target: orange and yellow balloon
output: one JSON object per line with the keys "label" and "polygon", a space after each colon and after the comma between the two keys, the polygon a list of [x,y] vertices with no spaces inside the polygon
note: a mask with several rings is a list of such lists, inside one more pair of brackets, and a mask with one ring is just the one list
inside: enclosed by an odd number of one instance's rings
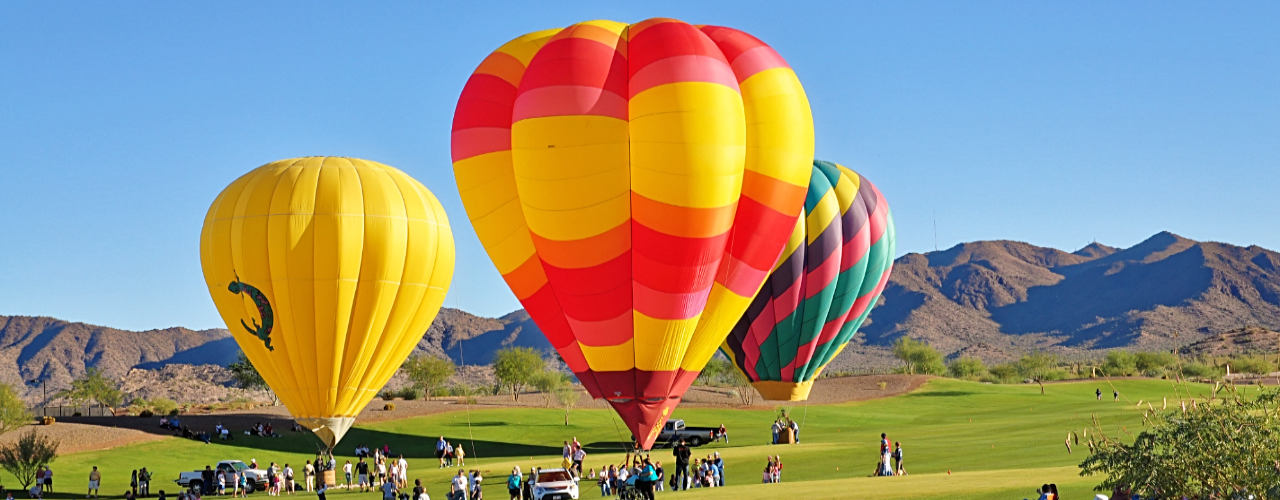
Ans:
{"label": "orange and yellow balloon", "polygon": [[454,117],[452,144],[455,177],[470,220],[497,269],[588,392],[611,403],[644,448],[650,448],[664,420],[751,301],[783,249],[802,210],[813,151],[813,127],[808,101],[796,75],[773,49],[748,34],[730,28],[691,25],[673,19],[652,19],[633,24],[596,20],[521,36],[500,47],[480,64],[462,91]]}
{"label": "orange and yellow balloon", "polygon": [[397,169],[375,162],[351,158],[312,157],[283,160],[260,166],[234,181],[219,194],[208,211],[201,235],[201,261],[205,279],[215,305],[247,357],[299,423],[309,428],[331,449],[354,422],[356,416],[393,375],[425,333],[442,304],[452,276],[455,255],[451,229],[441,204],[423,185]]}

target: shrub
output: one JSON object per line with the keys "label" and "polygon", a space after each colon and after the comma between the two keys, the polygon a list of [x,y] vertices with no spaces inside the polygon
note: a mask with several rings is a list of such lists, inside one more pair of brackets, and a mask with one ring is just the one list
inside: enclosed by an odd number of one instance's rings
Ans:
{"label": "shrub", "polygon": [[952,361],[948,367],[948,371],[951,376],[956,378],[973,380],[982,377],[988,373],[987,368],[983,362],[977,358],[969,356],[963,356]]}
{"label": "shrub", "polygon": [[1146,376],[1159,376],[1164,374],[1166,367],[1176,364],[1177,358],[1172,353],[1166,352],[1141,352],[1136,354],[1134,358],[1136,370]]}
{"label": "shrub", "polygon": [[1012,383],[1020,380],[1018,368],[1014,364],[1008,363],[991,366],[989,372],[995,382],[1002,383]]}
{"label": "shrub", "polygon": [[41,420],[42,425],[51,425],[55,423],[56,422],[56,418],[51,416],[44,416]]}
{"label": "shrub", "polygon": [[174,408],[168,412],[169,417],[170,416],[177,416],[180,414],[180,410],[178,408]]}
{"label": "shrub", "polygon": [[74,412],[72,416],[75,417],[79,417],[83,416],[81,412],[77,411],[75,412]]}
{"label": "shrub", "polygon": [[1104,374],[1111,376],[1131,376],[1138,374],[1137,362],[1137,358],[1134,354],[1127,351],[1119,350],[1114,350],[1107,353],[1106,359],[1101,368]]}
{"label": "shrub", "polygon": [[149,409],[142,409],[138,414],[139,417],[145,418],[149,418],[154,417],[154,413]]}
{"label": "shrub", "polygon": [[157,397],[150,401],[150,406],[154,413],[163,414],[169,413],[175,411],[178,407],[178,403],[171,399],[163,397]]}
{"label": "shrub", "polygon": [[383,410],[386,411],[393,411],[397,408],[395,404],[391,402],[388,402],[383,405]]}
{"label": "shrub", "polygon": [[1235,372],[1255,374],[1266,374],[1274,371],[1276,365],[1262,357],[1253,355],[1238,357],[1232,360],[1229,365]]}
{"label": "shrub", "polygon": [[1189,362],[1181,366],[1181,373],[1185,376],[1189,377],[1208,378],[1214,378],[1221,375],[1221,371],[1216,367],[1207,364],[1196,362]]}

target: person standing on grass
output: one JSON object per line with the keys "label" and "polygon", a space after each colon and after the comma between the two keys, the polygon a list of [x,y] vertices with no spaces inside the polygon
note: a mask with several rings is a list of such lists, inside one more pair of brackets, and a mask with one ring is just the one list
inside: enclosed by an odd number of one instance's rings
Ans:
{"label": "person standing on grass", "polygon": [[507,480],[507,486],[510,498],[510,500],[521,500],[521,484],[523,479],[521,471],[518,465],[513,468]]}
{"label": "person standing on grass", "polygon": [[420,479],[415,479],[415,485],[412,491],[412,500],[430,500],[430,498],[426,491],[425,487],[422,484]]}
{"label": "person standing on grass", "polygon": [[395,486],[392,482],[387,481],[383,481],[381,485],[383,500],[396,500],[397,492]]}
{"label": "person standing on grass", "polygon": [[363,458],[359,458],[356,467],[356,471],[358,480],[358,484],[362,492],[368,492],[370,487],[369,472],[368,464]]}
{"label": "person standing on grass", "polygon": [[1096,399],[1100,401],[1101,399],[1102,392],[1100,388],[1096,388],[1095,392],[1096,396]]}
{"label": "person standing on grass", "polygon": [[45,470],[44,481],[44,486],[41,493],[53,493],[53,478],[52,480],[53,473],[51,468],[46,466],[44,470]]}
{"label": "person standing on grass", "polygon": [[142,497],[150,497],[150,492],[149,488],[151,479],[152,479],[151,474],[146,467],[141,467],[139,474],[139,489]]}
{"label": "person standing on grass", "polygon": [[467,500],[468,496],[469,486],[467,478],[463,470],[459,470],[452,480],[451,483],[451,487],[450,496],[452,500]]}
{"label": "person standing on grass", "polygon": [[573,466],[576,470],[577,476],[582,477],[583,465],[586,454],[585,450],[581,446],[577,446],[573,453]]}
{"label": "person standing on grass", "polygon": [[458,462],[458,467],[465,467],[465,459],[466,453],[463,445],[459,442],[454,448],[454,454]]}
{"label": "person standing on grass", "polygon": [[305,490],[308,492],[314,491],[315,487],[315,479],[316,469],[311,460],[304,463],[304,472]]}
{"label": "person standing on grass", "polygon": [[349,459],[347,460],[343,467],[343,470],[345,478],[345,489],[350,490],[351,488],[353,470],[353,466]]}
{"label": "person standing on grass", "polygon": [[294,469],[290,465],[286,463],[283,470],[285,485],[285,490],[286,494],[291,495],[295,492],[295,478]]}
{"label": "person standing on grass", "polygon": [[1118,401],[1118,390],[1113,390],[1113,401]]}
{"label": "person standing on grass", "polygon": [[683,490],[687,490],[689,474],[689,461],[691,452],[684,439],[681,439],[679,443],[673,450],[673,455],[676,461],[676,469],[673,475],[677,481],[676,487],[673,487],[673,491],[677,488]]}
{"label": "person standing on grass", "polygon": [[88,492],[86,496],[90,498],[98,498],[99,486],[101,475],[97,466],[93,466],[88,479]]}
{"label": "person standing on grass", "polygon": [[895,442],[895,447],[892,456],[894,463],[894,468],[897,475],[901,476],[906,475],[906,472],[902,465],[902,451],[900,442]]}
{"label": "person standing on grass", "polygon": [[445,466],[444,452],[447,445],[447,443],[442,435],[436,443],[436,456],[439,461],[439,468],[444,468]]}

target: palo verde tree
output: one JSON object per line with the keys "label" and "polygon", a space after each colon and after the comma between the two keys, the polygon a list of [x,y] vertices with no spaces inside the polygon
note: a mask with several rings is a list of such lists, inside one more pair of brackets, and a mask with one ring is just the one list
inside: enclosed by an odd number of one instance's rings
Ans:
{"label": "palo verde tree", "polygon": [[450,359],[434,356],[418,354],[411,357],[403,364],[403,369],[410,380],[428,399],[453,376],[456,371],[456,367]]}
{"label": "palo verde tree", "polygon": [[96,402],[111,407],[118,407],[123,401],[123,393],[117,388],[116,384],[103,375],[97,368],[89,368],[83,376],[72,381],[71,388],[60,392],[59,396],[67,399],[76,405],[81,405]]}
{"label": "palo verde tree", "polygon": [[1040,352],[1034,352],[1025,355],[1017,361],[1014,365],[1019,375],[1035,382],[1039,385],[1041,394],[1044,395],[1045,391],[1043,383],[1050,375],[1056,369],[1057,361],[1056,357],[1051,354]]}
{"label": "palo verde tree", "polygon": [[25,404],[12,387],[6,384],[0,384],[0,435],[32,422],[33,417],[27,409]]}
{"label": "palo verde tree", "polygon": [[941,355],[938,351],[926,343],[904,336],[897,339],[893,345],[893,351],[895,356],[904,363],[903,372],[909,374],[931,374],[940,375],[947,371]]}
{"label": "palo verde tree", "polygon": [[16,441],[0,445],[0,467],[14,475],[24,489],[28,488],[34,480],[37,471],[54,460],[59,443],[45,435],[39,433],[33,428],[20,436]]}
{"label": "palo verde tree", "polygon": [[237,386],[246,389],[268,389],[267,384],[258,371],[252,364],[242,351],[236,361],[228,365]]}
{"label": "palo verde tree", "polygon": [[521,390],[532,382],[537,375],[545,371],[545,360],[534,349],[526,347],[510,347],[496,351],[493,363],[494,374],[500,386],[510,390],[514,401],[518,401],[518,397]]}

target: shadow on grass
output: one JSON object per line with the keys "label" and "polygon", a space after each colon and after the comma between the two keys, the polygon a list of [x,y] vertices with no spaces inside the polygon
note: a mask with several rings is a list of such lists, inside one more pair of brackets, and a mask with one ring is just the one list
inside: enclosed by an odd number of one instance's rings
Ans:
{"label": "shadow on grass", "polygon": [[930,392],[915,392],[903,395],[902,397],[913,398],[936,397],[957,397],[970,396],[978,393],[969,391],[932,391]]}
{"label": "shadow on grass", "polygon": [[[211,432],[214,426],[221,423],[232,429],[230,441],[213,438],[210,442],[211,446],[227,445],[271,452],[314,454],[320,451],[320,442],[308,431],[290,431],[293,422],[278,415],[256,414],[238,414],[233,417],[212,415],[184,415],[179,417],[182,424],[195,432]],[[384,431],[357,427],[351,429],[337,446],[334,454],[340,457],[352,457],[357,445],[381,448],[384,444],[390,447],[393,456],[402,454],[407,458],[435,458],[435,447],[439,434],[418,435]],[[555,455],[561,451],[559,447],[477,440],[472,442],[463,431],[444,435],[446,440],[456,446],[460,443],[465,445],[468,456],[485,457],[507,457]],[[152,434],[182,438],[181,433],[158,427],[159,418],[119,417],[69,417],[59,420],[100,426],[135,429]],[[244,435],[244,429],[257,422],[269,422],[280,437],[263,437]],[[500,421],[472,422],[472,427],[499,427],[513,424]]]}

